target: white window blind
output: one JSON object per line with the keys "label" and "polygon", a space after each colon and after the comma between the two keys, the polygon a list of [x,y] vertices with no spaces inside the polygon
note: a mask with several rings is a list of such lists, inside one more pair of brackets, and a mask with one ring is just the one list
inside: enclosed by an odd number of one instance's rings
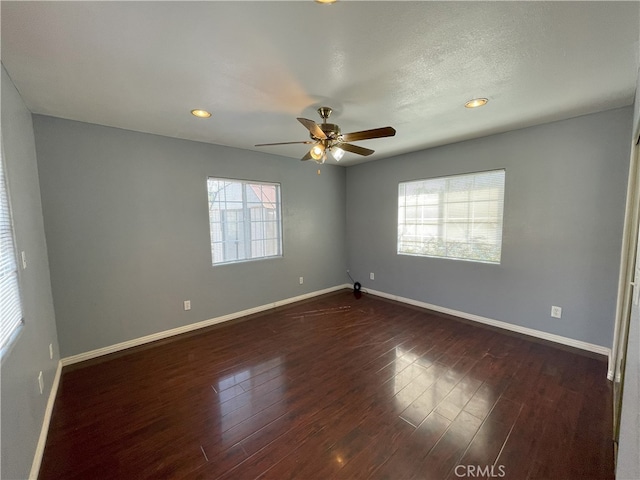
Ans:
{"label": "white window blind", "polygon": [[[4,349],[10,341],[14,333],[22,323],[23,319],[19,288],[15,246],[10,212],[6,178],[3,158],[0,157],[0,308],[1,315],[0,332],[0,350]],[[0,153],[3,150],[0,145]]]}
{"label": "white window blind", "polygon": [[398,206],[398,233],[397,252],[401,254],[458,259],[490,263],[500,263],[501,255],[504,200],[505,170],[490,171],[399,183]]}
{"label": "white window blind", "polygon": [[216,178],[210,177],[208,181],[209,211],[212,259],[213,265],[282,256],[282,239],[280,189],[280,184]]}

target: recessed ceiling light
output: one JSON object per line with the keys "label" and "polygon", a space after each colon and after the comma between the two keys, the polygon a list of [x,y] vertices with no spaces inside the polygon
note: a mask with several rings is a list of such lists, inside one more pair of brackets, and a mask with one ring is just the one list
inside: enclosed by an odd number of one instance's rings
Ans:
{"label": "recessed ceiling light", "polygon": [[212,114],[209,112],[205,110],[201,109],[193,109],[195,110],[191,110],[191,114],[199,118],[207,118],[211,117]]}
{"label": "recessed ceiling light", "polygon": [[488,100],[487,98],[475,98],[465,103],[465,107],[468,108],[475,108],[483,106],[487,104]]}
{"label": "recessed ceiling light", "polygon": [[336,2],[338,0],[315,0],[316,3],[327,4],[332,4]]}

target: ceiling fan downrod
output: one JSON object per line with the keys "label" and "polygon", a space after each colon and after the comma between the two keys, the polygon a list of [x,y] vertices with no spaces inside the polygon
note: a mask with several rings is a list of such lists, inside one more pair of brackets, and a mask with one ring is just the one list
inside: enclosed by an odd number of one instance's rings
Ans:
{"label": "ceiling fan downrod", "polygon": [[321,142],[327,148],[340,141],[341,132],[340,128],[337,124],[327,123],[327,120],[332,113],[333,110],[329,107],[324,106],[317,109],[318,113],[322,119],[322,123],[319,126],[326,136],[326,139],[322,139],[315,137],[312,132],[311,137],[315,140]]}

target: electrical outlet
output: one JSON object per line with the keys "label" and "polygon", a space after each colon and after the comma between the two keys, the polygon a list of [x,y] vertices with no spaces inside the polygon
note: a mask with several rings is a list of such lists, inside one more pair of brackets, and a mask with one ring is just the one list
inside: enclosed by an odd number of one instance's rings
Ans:
{"label": "electrical outlet", "polygon": [[49,347],[49,352],[50,358],[52,361],[53,357],[53,346],[50,342]]}
{"label": "electrical outlet", "polygon": [[186,300],[182,303],[184,303],[184,310],[187,311],[191,309],[191,304],[190,300]]}
{"label": "electrical outlet", "polygon": [[562,308],[558,306],[552,306],[551,309],[551,317],[556,318],[561,318],[562,314]]}
{"label": "electrical outlet", "polygon": [[301,277],[299,277],[299,284],[302,285],[304,281],[304,279],[301,275]]}
{"label": "electrical outlet", "polygon": [[40,394],[43,394],[44,388],[43,375],[42,371],[40,371],[38,377],[38,382],[39,386]]}
{"label": "electrical outlet", "polygon": [[375,280],[375,276],[373,272],[371,272],[370,275],[370,280]]}

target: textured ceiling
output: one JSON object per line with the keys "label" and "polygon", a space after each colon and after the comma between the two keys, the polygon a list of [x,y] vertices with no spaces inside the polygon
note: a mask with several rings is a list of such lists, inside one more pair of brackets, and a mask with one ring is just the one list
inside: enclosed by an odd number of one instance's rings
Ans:
{"label": "textured ceiling", "polygon": [[[300,116],[320,121],[315,109],[326,104],[335,110],[331,120],[347,132],[391,125],[397,129],[396,137],[357,142],[377,152],[367,159],[377,159],[494,133],[632,104],[638,70],[639,4],[635,2],[383,2],[341,1],[331,6],[307,2],[260,2],[1,2],[2,61],[31,112],[116,127],[301,158],[309,148],[303,145],[255,148],[254,143],[307,140],[307,132],[295,119]],[[462,105],[473,97],[488,97],[489,104],[471,111]],[[192,108],[206,108],[214,115],[203,121],[188,114]],[[340,163],[346,166],[366,159],[348,152]]]}

